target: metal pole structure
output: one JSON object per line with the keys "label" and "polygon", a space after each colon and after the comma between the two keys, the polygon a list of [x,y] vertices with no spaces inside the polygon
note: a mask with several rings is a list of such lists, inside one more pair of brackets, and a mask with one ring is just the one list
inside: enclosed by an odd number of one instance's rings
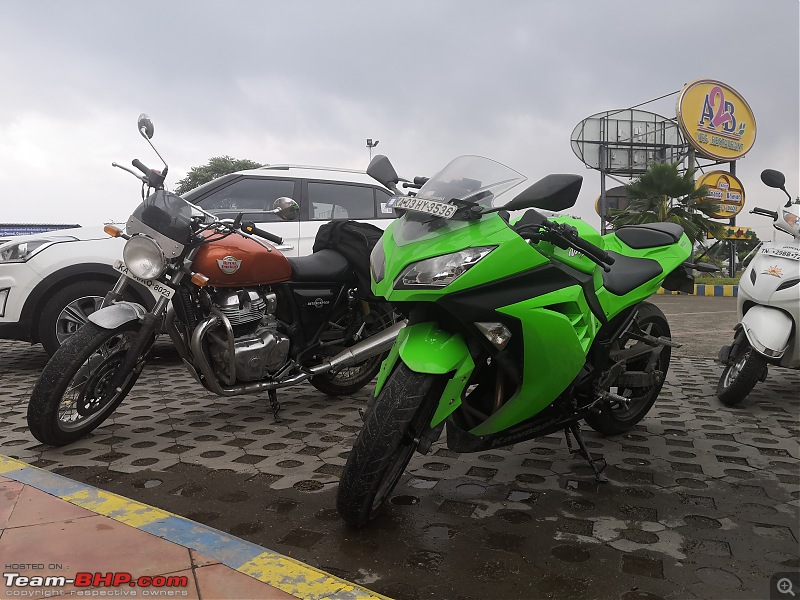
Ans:
{"label": "metal pole structure", "polygon": [[372,159],[372,152],[373,148],[377,146],[379,142],[379,140],[374,140],[374,142],[372,138],[367,138],[366,143],[366,144],[369,149],[370,162]]}
{"label": "metal pole structure", "polygon": [[599,147],[599,162],[601,182],[601,187],[599,205],[601,221],[601,235],[605,235],[607,232],[607,214],[608,210],[606,194],[605,173],[607,157],[607,148],[603,143]]}
{"label": "metal pole structure", "polygon": [[[736,267],[736,240],[732,239],[729,242],[729,248],[730,252],[729,257],[729,277],[731,278],[735,277]],[[736,161],[730,161],[730,172],[734,177],[736,174]],[[736,221],[735,214],[730,220],[729,225],[735,230]]]}
{"label": "metal pole structure", "polygon": [[[688,170],[690,171],[694,168],[695,164],[695,151],[694,147],[690,143],[688,150],[687,160],[688,166]],[[694,255],[694,243],[692,243],[690,258],[690,262],[694,263],[695,260]]]}

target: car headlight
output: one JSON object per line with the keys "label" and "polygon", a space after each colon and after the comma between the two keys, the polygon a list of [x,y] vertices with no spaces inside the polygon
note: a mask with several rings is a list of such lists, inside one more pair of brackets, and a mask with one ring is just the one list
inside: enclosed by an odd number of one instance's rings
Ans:
{"label": "car headlight", "polygon": [[47,247],[56,243],[68,241],[77,241],[77,238],[70,236],[60,236],[56,237],[41,238],[18,242],[9,241],[0,246],[0,263],[24,263],[35,255]]}
{"label": "car headlight", "polygon": [[413,289],[424,288],[435,289],[447,286],[491,252],[496,246],[489,247],[476,247],[449,254],[431,258],[411,264],[404,270],[395,282],[395,289]]}
{"label": "car headlight", "polygon": [[162,275],[166,267],[166,259],[163,251],[158,243],[147,235],[140,234],[132,237],[127,241],[123,250],[123,259],[126,266],[134,276],[147,280],[156,279]]}
{"label": "car headlight", "polygon": [[382,240],[379,239],[373,249],[370,256],[370,272],[375,283],[379,283],[384,279],[385,273],[385,255],[382,243]]}

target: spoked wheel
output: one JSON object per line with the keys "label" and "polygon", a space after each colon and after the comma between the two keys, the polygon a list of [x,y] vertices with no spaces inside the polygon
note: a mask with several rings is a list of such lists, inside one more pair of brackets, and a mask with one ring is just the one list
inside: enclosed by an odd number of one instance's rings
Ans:
{"label": "spoked wheel", "polygon": [[731,358],[731,364],[726,365],[718,383],[716,393],[721,402],[727,406],[734,406],[740,403],[753,389],[759,380],[764,380],[768,367],[767,358],[752,349],[745,339],[739,346],[739,350],[736,356]]}
{"label": "spoked wheel", "polygon": [[341,517],[351,526],[361,527],[367,524],[383,507],[399,480],[419,444],[419,437],[425,430],[436,406],[435,387],[437,376],[413,372],[404,364],[400,364],[391,375],[366,417],[366,421],[347,460],[339,485],[337,496],[337,509]]}
{"label": "spoked wheel", "polygon": [[[624,402],[611,403],[598,414],[591,414],[586,417],[586,421],[594,430],[607,435],[618,434],[629,430],[645,416],[656,401],[667,375],[671,356],[671,347],[663,346],[656,358],[651,352],[628,359],[625,369],[629,380],[634,372],[644,379],[652,379],[645,385],[639,386],[625,382],[625,374],[617,386],[612,384],[609,391],[624,398]],[[653,337],[663,337],[669,339],[671,335],[668,323],[661,310],[655,305],[645,302],[639,306],[636,322],[640,331]],[[613,351],[628,349],[641,345],[642,349],[653,347],[644,342],[624,335],[614,346]]]}
{"label": "spoked wheel", "polygon": [[116,408],[134,384],[144,364],[144,355],[140,358],[135,367],[124,379],[119,391],[110,389],[109,383],[136,336],[140,326],[137,322],[127,323],[113,330],[107,330],[89,322],[68,338],[48,362],[34,387],[29,404],[27,418],[29,428],[36,439],[45,444],[60,446],[76,441],[100,425]]}
{"label": "spoked wheel", "polygon": [[[355,365],[331,372],[315,376],[310,379],[311,384],[320,391],[331,396],[335,396],[351,394],[359,390],[375,378],[383,361],[388,353],[384,353],[369,358]],[[358,340],[362,340],[391,326],[395,320],[395,316],[390,306],[384,303],[370,303],[370,313],[364,317],[361,312],[349,311],[340,318],[330,324],[328,331],[323,332],[323,336],[342,335],[349,327],[353,327],[353,322],[356,318]],[[328,355],[333,355],[345,349],[344,345],[340,346],[336,345],[327,347]]]}

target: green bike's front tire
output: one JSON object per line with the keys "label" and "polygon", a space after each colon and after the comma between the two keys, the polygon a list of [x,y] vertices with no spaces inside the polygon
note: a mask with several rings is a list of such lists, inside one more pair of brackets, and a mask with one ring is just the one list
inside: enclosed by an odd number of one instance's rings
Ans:
{"label": "green bike's front tire", "polygon": [[417,373],[401,363],[388,379],[385,386],[366,415],[365,423],[350,453],[340,481],[337,496],[337,509],[341,517],[352,527],[361,527],[367,524],[381,509],[398,482],[419,443],[419,435],[427,425],[426,420],[430,415],[433,400],[431,391],[436,380],[442,376]]}

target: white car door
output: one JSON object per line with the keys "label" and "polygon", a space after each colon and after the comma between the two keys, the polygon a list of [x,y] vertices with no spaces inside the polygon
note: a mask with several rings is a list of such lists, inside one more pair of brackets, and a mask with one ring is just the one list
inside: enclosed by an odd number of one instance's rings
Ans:
{"label": "white car door", "polygon": [[274,201],[280,197],[299,198],[300,182],[291,178],[283,178],[242,177],[237,179],[199,200],[198,205],[219,218],[235,218],[240,212],[244,213],[243,220],[252,222],[259,228],[283,238],[283,244],[275,246],[287,256],[300,256],[299,247],[300,225],[298,220],[284,221],[274,215],[267,215],[264,211],[271,210]]}
{"label": "white car door", "polygon": [[384,230],[395,216],[394,211],[386,208],[386,203],[390,196],[387,192],[377,189],[373,186],[350,183],[308,180],[304,182],[304,199],[307,204],[307,211],[301,210],[301,215],[306,217],[300,222],[299,242],[300,256],[311,254],[315,237],[320,226],[333,219],[347,219],[368,222]]}

